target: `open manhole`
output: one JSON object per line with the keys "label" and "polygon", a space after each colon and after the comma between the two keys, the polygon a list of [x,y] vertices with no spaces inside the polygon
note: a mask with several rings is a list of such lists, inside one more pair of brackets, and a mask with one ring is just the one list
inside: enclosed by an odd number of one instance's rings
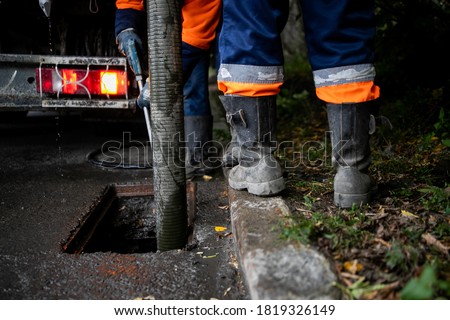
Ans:
{"label": "open manhole", "polygon": [[[156,216],[154,212],[154,193],[153,186],[149,184],[127,185],[108,185],[98,200],[96,200],[87,214],[83,216],[79,224],[71,233],[68,238],[62,245],[63,252],[75,254],[80,253],[106,252],[129,253],[157,252],[156,229]],[[196,183],[188,180],[186,184],[187,198],[187,206],[188,228],[192,233],[196,207]]]}

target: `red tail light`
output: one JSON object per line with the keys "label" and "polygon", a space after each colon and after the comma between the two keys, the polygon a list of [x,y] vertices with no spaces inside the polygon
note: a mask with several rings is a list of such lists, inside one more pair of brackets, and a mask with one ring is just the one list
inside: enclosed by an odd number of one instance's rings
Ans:
{"label": "red tail light", "polygon": [[103,69],[80,69],[58,68],[36,68],[37,87],[37,91],[41,93],[64,95],[85,95],[90,96],[94,95],[121,96],[126,95],[127,91],[127,76],[125,70]]}

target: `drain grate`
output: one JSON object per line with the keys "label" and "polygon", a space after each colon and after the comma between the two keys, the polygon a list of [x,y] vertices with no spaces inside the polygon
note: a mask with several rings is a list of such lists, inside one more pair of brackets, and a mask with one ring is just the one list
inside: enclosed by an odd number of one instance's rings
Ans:
{"label": "drain grate", "polygon": [[[154,193],[153,186],[149,184],[126,184],[124,185],[108,185],[100,197],[91,207],[88,213],[84,215],[78,226],[72,231],[68,238],[62,245],[63,252],[72,254],[102,252],[133,253],[156,252],[157,248],[156,233],[156,218],[153,207],[154,203]],[[196,208],[196,182],[187,181],[187,195],[188,221],[189,229],[192,231]]]}

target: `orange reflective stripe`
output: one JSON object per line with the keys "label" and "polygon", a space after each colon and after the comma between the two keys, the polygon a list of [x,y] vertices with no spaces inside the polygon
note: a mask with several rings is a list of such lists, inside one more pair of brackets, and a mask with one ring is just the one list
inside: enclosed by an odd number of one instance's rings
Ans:
{"label": "orange reflective stripe", "polygon": [[119,9],[133,9],[141,11],[145,10],[144,9],[144,4],[143,0],[117,0],[116,3],[116,7]]}
{"label": "orange reflective stripe", "polygon": [[263,84],[245,83],[218,81],[218,88],[225,94],[245,96],[249,97],[268,96],[279,94],[282,83]]}
{"label": "orange reflective stripe", "polygon": [[331,86],[325,86],[316,88],[316,94],[318,98],[328,103],[340,104],[343,103],[355,103],[368,101],[373,100],[379,98],[380,94],[380,90],[378,86],[374,85],[374,81],[369,81],[365,82],[357,82],[337,85]]}
{"label": "orange reflective stripe", "polygon": [[203,49],[209,49],[212,41],[213,41],[216,35],[216,29],[219,22],[220,16],[221,0],[185,0],[182,9],[182,40],[191,45]]}

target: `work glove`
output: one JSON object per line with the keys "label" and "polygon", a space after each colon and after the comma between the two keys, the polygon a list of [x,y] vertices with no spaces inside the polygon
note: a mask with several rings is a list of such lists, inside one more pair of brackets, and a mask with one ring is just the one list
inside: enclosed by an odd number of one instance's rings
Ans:
{"label": "work glove", "polygon": [[42,10],[47,18],[50,18],[51,9],[52,1],[50,0],[39,0],[39,5]]}
{"label": "work glove", "polygon": [[143,45],[142,41],[134,28],[130,28],[123,30],[117,35],[116,40],[117,45],[119,50],[127,59],[130,66],[132,70],[136,76],[142,76],[141,62],[143,58]]}
{"label": "work glove", "polygon": [[145,84],[144,85],[137,100],[137,106],[142,109],[145,108],[150,108],[150,95],[149,82],[149,78],[146,78]]}

